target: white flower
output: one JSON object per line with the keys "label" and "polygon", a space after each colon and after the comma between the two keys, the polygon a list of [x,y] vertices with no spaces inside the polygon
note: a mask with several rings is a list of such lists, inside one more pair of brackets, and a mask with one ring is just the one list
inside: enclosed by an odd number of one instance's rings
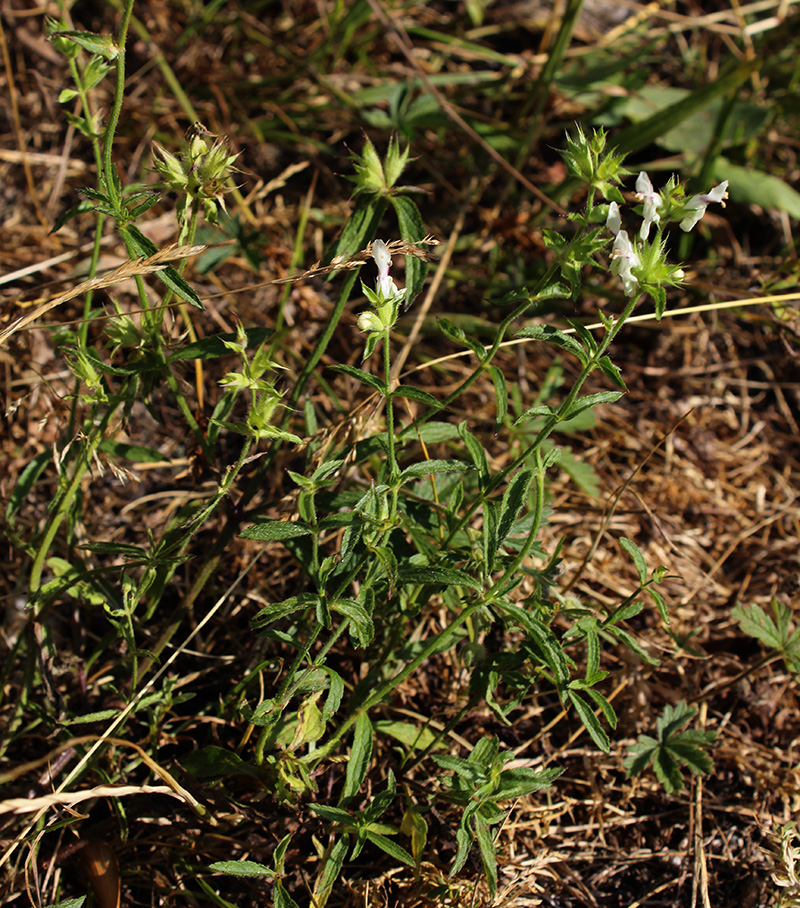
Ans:
{"label": "white flower", "polygon": [[376,292],[378,296],[387,301],[403,295],[404,291],[400,291],[389,273],[392,262],[392,258],[384,241],[376,239],[372,245],[372,256],[378,268],[378,276],[376,284]]}
{"label": "white flower", "polygon": [[692,211],[680,223],[680,228],[687,232],[691,230],[703,216],[709,203],[713,202],[722,204],[725,208],[724,200],[728,198],[728,194],[727,189],[729,181],[725,180],[707,193],[703,194],[694,195],[685,203],[684,208]]}
{"label": "white flower", "polygon": [[660,215],[657,209],[662,205],[662,198],[659,193],[655,192],[647,172],[641,171],[637,179],[636,186],[637,191],[635,197],[644,203],[643,215],[644,220],[640,232],[640,237],[644,240],[648,239],[651,225],[660,223]]}
{"label": "white flower", "polygon": [[632,268],[640,265],[640,259],[625,230],[619,230],[616,236],[613,247],[611,268],[612,272],[622,279],[624,293],[628,296],[632,296],[636,291],[638,280],[632,273]]}
{"label": "white flower", "polygon": [[621,229],[621,217],[618,204],[612,201],[609,205],[606,226],[616,237]]}

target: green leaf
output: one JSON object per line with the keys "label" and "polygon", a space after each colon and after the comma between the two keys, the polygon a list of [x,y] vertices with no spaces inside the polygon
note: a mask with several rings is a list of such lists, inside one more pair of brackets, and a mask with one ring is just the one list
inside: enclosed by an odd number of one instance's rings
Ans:
{"label": "green leaf", "polygon": [[670,620],[667,605],[662,595],[651,586],[647,585],[647,592],[655,603],[661,618],[665,625],[670,625]]}
{"label": "green leaf", "polygon": [[291,597],[278,603],[269,605],[263,608],[254,616],[249,621],[255,629],[272,623],[295,612],[316,606],[319,597],[312,593]]}
{"label": "green leaf", "polygon": [[399,576],[400,582],[405,583],[423,584],[439,586],[465,586],[476,591],[480,590],[481,586],[478,580],[463,571],[454,568],[432,567],[421,567],[406,565],[400,567]]}
{"label": "green leaf", "polygon": [[524,768],[506,769],[500,777],[500,782],[496,790],[496,800],[502,800],[513,799],[549,788],[556,779],[564,772],[564,768],[553,768],[537,771],[531,768]]}
{"label": "green leaf", "polygon": [[48,450],[44,450],[35,456],[26,466],[15,483],[8,500],[5,513],[7,522],[12,523],[12,519],[28,496],[39,477],[52,459],[52,453]]}
{"label": "green leaf", "polygon": [[489,365],[488,369],[494,384],[497,410],[496,414],[495,429],[495,435],[498,434],[505,424],[508,412],[508,391],[505,377],[501,369],[494,365]]}
{"label": "green leaf", "polygon": [[351,635],[355,644],[363,648],[370,644],[374,636],[374,627],[373,622],[364,605],[353,599],[340,599],[331,605],[333,610],[349,618],[351,622]]}
{"label": "green leaf", "polygon": [[431,475],[461,473],[465,473],[472,469],[470,466],[462,461],[450,460],[424,460],[411,465],[403,469],[401,473],[401,480],[424,477]]}
{"label": "green leaf", "polygon": [[94,205],[91,201],[85,200],[72,207],[58,217],[51,228],[51,233],[55,233],[68,221],[81,214],[96,210]]}
{"label": "green leaf", "polygon": [[598,748],[606,753],[610,753],[610,742],[607,734],[601,725],[591,706],[575,691],[570,689],[567,693],[568,698],[575,708],[580,719]]}
{"label": "green leaf", "polygon": [[[397,216],[401,238],[412,243],[423,239],[426,234],[421,216],[415,202],[406,195],[392,195],[390,200]],[[405,308],[407,308],[423,288],[428,268],[427,262],[412,255],[405,255],[406,275],[406,285]],[[387,182],[392,183],[389,172],[389,154],[387,154],[386,170]]]}
{"label": "green leaf", "polygon": [[275,870],[256,862],[248,860],[232,860],[215,862],[208,866],[210,870],[238,877],[263,878],[275,878]]}
{"label": "green leaf", "polygon": [[242,538],[254,539],[261,541],[278,541],[311,535],[313,532],[312,528],[300,523],[270,519],[258,523],[246,529],[240,534]]}
{"label": "green leaf", "polygon": [[242,775],[260,779],[260,775],[257,771],[234,752],[221,747],[211,745],[202,748],[187,755],[180,760],[184,769],[198,779],[223,778],[236,775]]}
{"label": "green leaf", "polygon": [[532,470],[525,470],[515,475],[508,485],[504,493],[500,510],[497,535],[497,545],[501,547],[527,501],[529,488],[534,474]]}
{"label": "green leaf", "polygon": [[365,371],[355,367],[347,365],[337,365],[330,367],[331,370],[348,376],[360,382],[369,386],[383,394],[385,390],[385,386],[382,380]]}
{"label": "green leaf", "polygon": [[494,571],[499,548],[498,541],[498,509],[496,503],[489,501],[484,502],[482,531],[484,570],[485,576],[491,575]]}
{"label": "green leaf", "polygon": [[657,777],[669,794],[679,791],[684,787],[681,767],[686,766],[695,774],[707,774],[713,770],[713,760],[704,752],[712,744],[716,737],[715,733],[698,730],[680,731],[683,726],[695,716],[697,710],[681,701],[675,706],[668,705],[657,722],[657,739],[646,735],[640,735],[636,743],[632,745],[624,762],[625,769],[629,776],[639,775],[649,765],[653,765]]}
{"label": "green leaf", "polygon": [[[192,287],[186,282],[172,265],[167,265],[156,272],[156,276],[181,299],[193,306],[201,309],[205,308],[202,301]],[[145,258],[152,256],[160,250],[134,225],[129,224],[124,227],[120,224],[120,231],[130,244],[136,255]]]}
{"label": "green leaf", "polygon": [[312,903],[322,905],[326,904],[333,886],[341,871],[348,849],[348,837],[340,834],[326,849],[322,861],[322,866],[315,883]]}
{"label": "green leaf", "polygon": [[628,390],[622,376],[621,370],[611,360],[608,356],[604,356],[597,362],[600,369],[612,383],[625,392]]}
{"label": "green leaf", "polygon": [[276,883],[273,895],[273,908],[300,908],[294,900],[288,893],[283,883],[279,880]]}
{"label": "green leaf", "polygon": [[115,717],[119,715],[119,710],[115,709],[107,709],[97,712],[91,713],[68,719],[62,720],[60,724],[68,726],[104,721]]}
{"label": "green leaf", "polygon": [[58,903],[47,906],[47,908],[81,908],[87,896],[80,896],[82,897],[71,898],[63,900]]}
{"label": "green leaf", "polygon": [[120,51],[112,36],[84,31],[72,30],[58,30],[50,33],[48,37],[65,39],[93,55],[97,55],[108,61],[115,61],[119,55]]}
{"label": "green leaf", "polygon": [[479,481],[482,488],[490,477],[487,454],[484,448],[475,436],[469,431],[465,422],[461,422],[458,427],[458,434],[463,440],[468,453],[478,473]]}
{"label": "green leaf", "polygon": [[551,325],[534,325],[516,333],[517,337],[544,341],[559,347],[575,355],[584,366],[588,362],[588,356],[582,345],[572,336]]}
{"label": "green leaf", "polygon": [[326,805],[312,803],[308,805],[313,812],[328,822],[346,826],[353,826],[353,817],[350,813],[343,809]]}
{"label": "green leaf", "polygon": [[715,174],[725,174],[718,179],[728,179],[731,198],[743,204],[754,204],[764,208],[784,211],[796,220],[800,221],[800,193],[779,177],[755,169],[740,167],[723,158],[719,158],[715,166]]}
{"label": "green leaf", "polygon": [[395,860],[414,868],[416,867],[416,863],[410,854],[402,847],[385,836],[373,831],[366,830],[366,838]]}
{"label": "green leaf", "polygon": [[399,385],[392,393],[392,397],[403,397],[425,405],[434,409],[440,409],[439,401],[430,393],[416,387],[404,385]]}
{"label": "green leaf", "polygon": [[598,405],[615,402],[624,394],[619,391],[607,391],[591,394],[577,399],[572,405],[567,412],[562,415],[562,420],[571,419],[586,410],[591,409]]}
{"label": "green leaf", "polygon": [[387,735],[402,743],[406,747],[424,750],[430,747],[435,741],[435,735],[429,728],[417,726],[411,723],[389,720],[377,720],[374,724],[375,733]]}
{"label": "green leaf", "polygon": [[[341,258],[346,259],[365,248],[374,237],[374,232],[378,225],[385,209],[385,202],[373,196],[357,195],[353,209],[344,227],[340,236],[330,251],[328,259]],[[332,279],[336,272],[328,276],[328,280]]]}
{"label": "green leaf", "polygon": [[647,566],[643,554],[636,544],[626,537],[620,538],[620,546],[631,556],[637,571],[641,583],[645,584],[647,580]]}
{"label": "green leaf", "polygon": [[770,649],[781,650],[784,642],[775,623],[758,605],[747,606],[737,605],[732,611],[732,617],[738,622],[742,632],[757,639]]}
{"label": "green leaf", "polygon": [[504,600],[499,604],[503,611],[510,615],[526,632],[538,649],[546,663],[553,673],[559,686],[566,685],[569,681],[569,671],[563,649],[551,630],[539,620],[520,607]]}
{"label": "green leaf", "polygon": [[465,333],[463,329],[444,318],[437,318],[437,322],[440,329],[446,336],[458,344],[467,348],[473,351],[480,362],[483,362],[486,356],[486,351],[483,344],[476,338],[471,337]]}
{"label": "green leaf", "polygon": [[484,872],[486,876],[491,898],[495,898],[497,887],[497,862],[495,846],[489,825],[480,813],[476,811],[474,825],[474,830],[480,853]]}
{"label": "green leaf", "polygon": [[139,445],[132,445],[116,442],[110,439],[105,439],[99,446],[100,450],[114,457],[142,463],[169,463],[169,458],[160,452],[154,449]]}

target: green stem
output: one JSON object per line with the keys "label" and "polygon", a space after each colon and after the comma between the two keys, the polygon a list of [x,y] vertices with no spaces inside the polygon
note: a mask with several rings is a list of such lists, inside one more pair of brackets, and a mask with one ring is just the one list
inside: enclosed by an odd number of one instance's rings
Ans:
{"label": "green stem", "polygon": [[397,492],[396,486],[398,478],[398,470],[396,452],[396,442],[394,428],[394,416],[391,384],[390,353],[390,333],[388,329],[384,334],[383,365],[384,363],[384,395],[386,411],[386,431],[389,465],[389,484],[393,491],[393,502],[396,506]]}
{"label": "green stem", "polygon": [[114,137],[117,129],[124,99],[125,79],[125,47],[128,31],[133,9],[134,0],[126,0],[123,8],[121,24],[117,39],[118,53],[116,61],[116,76],[114,97],[104,137],[103,154],[103,175],[105,179],[105,186],[108,197],[115,209],[121,209],[121,201],[114,175],[112,154]]}

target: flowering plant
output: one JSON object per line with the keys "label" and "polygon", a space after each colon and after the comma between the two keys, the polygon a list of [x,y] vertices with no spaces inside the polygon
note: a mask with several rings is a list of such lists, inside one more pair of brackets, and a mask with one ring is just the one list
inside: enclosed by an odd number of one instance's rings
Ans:
{"label": "flowering plant", "polygon": [[[639,232],[639,239],[632,240],[622,226],[622,217],[617,201],[610,201],[605,224],[614,237],[611,258],[611,271],[621,279],[625,295],[631,297],[638,292],[650,292],[656,303],[656,314],[660,319],[666,304],[665,287],[679,283],[684,277],[683,269],[667,262],[664,224],[677,220],[682,230],[688,232],[699,222],[711,201],[723,204],[727,196],[728,180],[724,181],[706,193],[694,195],[686,201],[684,187],[673,178],[669,180],[662,193],[656,192],[647,173],[642,170],[637,177],[635,198],[643,203],[642,216],[643,220]],[[654,239],[650,242],[649,238],[653,225],[657,229]]]}

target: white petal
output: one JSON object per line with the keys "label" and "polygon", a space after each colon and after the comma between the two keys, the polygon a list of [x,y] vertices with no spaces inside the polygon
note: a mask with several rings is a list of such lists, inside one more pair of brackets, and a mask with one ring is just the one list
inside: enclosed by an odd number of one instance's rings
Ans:
{"label": "white petal", "polygon": [[377,239],[372,243],[372,256],[378,268],[380,274],[387,273],[392,261],[391,256],[384,241]]}
{"label": "white petal", "polygon": [[619,234],[621,226],[621,217],[618,204],[612,201],[609,206],[606,224],[607,228],[616,236]]}
{"label": "white petal", "polygon": [[638,193],[644,196],[652,195],[653,191],[653,187],[650,179],[647,173],[641,170],[636,182],[636,189]]}

